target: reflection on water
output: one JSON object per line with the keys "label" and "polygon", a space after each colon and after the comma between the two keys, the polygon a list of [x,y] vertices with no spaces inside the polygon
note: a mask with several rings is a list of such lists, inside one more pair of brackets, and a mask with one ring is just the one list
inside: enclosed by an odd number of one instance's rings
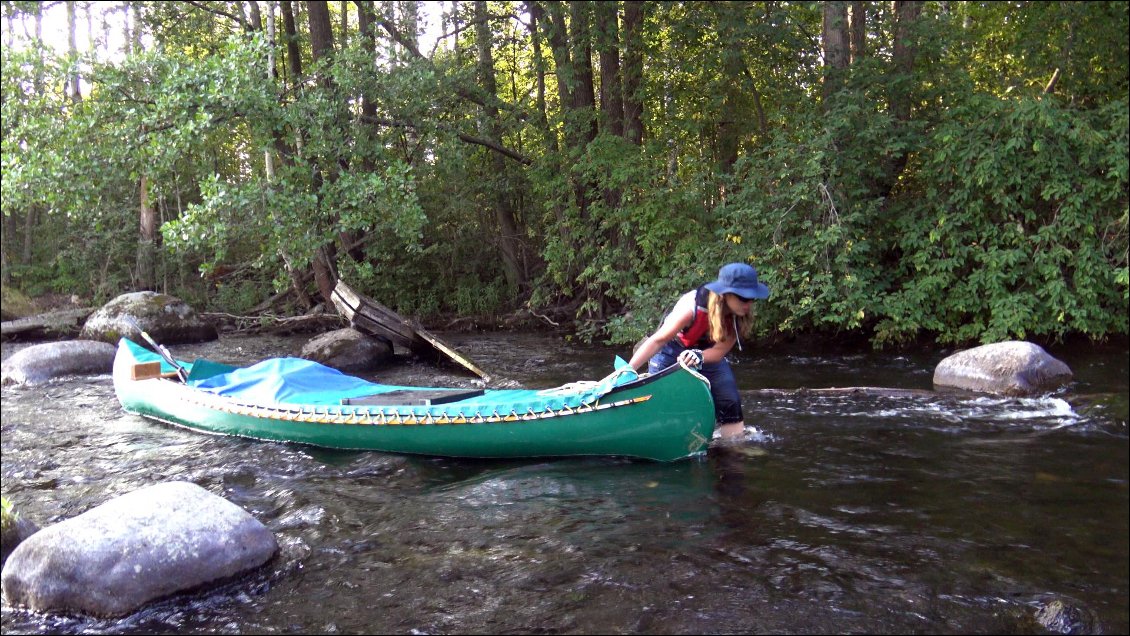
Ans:
{"label": "reflection on water", "polygon": [[[1128,621],[1128,463],[1126,350],[1065,358],[1078,375],[1070,391],[1042,398],[1008,399],[921,392],[889,395],[764,392],[763,388],[878,386],[928,390],[936,356],[749,356],[737,366],[749,421],[761,431],[741,447],[717,448],[698,460],[664,464],[608,458],[510,461],[455,460],[327,450],[197,434],[121,413],[108,376],[68,379],[37,387],[3,388],[3,492],[41,526],[74,516],[116,495],[169,479],[190,480],[250,511],[278,535],[282,554],[262,571],[223,587],[165,601],[120,621],[40,616],[4,607],[3,633],[352,633],[537,632],[1042,633],[1032,616],[1044,604],[1057,599],[1095,618],[1095,630],[1124,634]],[[603,376],[617,351],[572,345],[539,333],[450,337],[479,364],[534,389]],[[220,342],[174,348],[177,355],[241,363],[295,352],[302,340],[282,338],[226,338]],[[469,385],[475,380],[457,371],[410,362],[373,375],[375,380],[401,384]]]}

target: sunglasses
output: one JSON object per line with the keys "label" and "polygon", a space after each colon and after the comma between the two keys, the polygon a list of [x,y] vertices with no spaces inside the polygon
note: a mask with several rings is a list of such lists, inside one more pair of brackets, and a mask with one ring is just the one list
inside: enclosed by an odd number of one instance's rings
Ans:
{"label": "sunglasses", "polygon": [[754,301],[754,299],[752,298],[748,298],[741,296],[737,294],[732,294],[735,298],[741,302],[745,303],[749,303]]}

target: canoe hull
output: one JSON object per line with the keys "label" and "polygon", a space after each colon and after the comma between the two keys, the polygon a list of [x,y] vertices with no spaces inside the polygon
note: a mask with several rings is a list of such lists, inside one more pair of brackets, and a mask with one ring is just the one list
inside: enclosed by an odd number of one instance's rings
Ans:
{"label": "canoe hull", "polygon": [[477,413],[472,416],[439,413],[420,416],[404,409],[361,406],[306,407],[241,403],[189,387],[170,378],[131,379],[131,368],[139,361],[130,349],[120,344],[114,370],[115,391],[125,411],[207,433],[247,437],[262,440],[300,443],[329,448],[458,457],[506,458],[589,455],[611,455],[670,461],[702,453],[709,441],[714,427],[713,403],[706,382],[679,367],[620,386],[586,407],[536,413]]}

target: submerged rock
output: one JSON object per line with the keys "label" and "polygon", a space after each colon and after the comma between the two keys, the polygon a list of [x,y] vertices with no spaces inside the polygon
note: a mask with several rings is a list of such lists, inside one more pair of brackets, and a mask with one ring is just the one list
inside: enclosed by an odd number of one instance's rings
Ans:
{"label": "submerged rock", "polygon": [[123,495],[80,515],[42,529],[18,545],[5,564],[0,579],[5,600],[40,612],[77,612],[97,616],[111,617],[129,614],[148,602],[212,582],[217,582],[261,566],[274,555],[279,547],[273,534],[246,511],[190,482],[168,482]]}
{"label": "submerged rock", "polygon": [[173,296],[148,291],[120,295],[105,305],[88,318],[81,333],[82,337],[116,344],[122,336],[141,342],[141,336],[132,322],[136,323],[160,344],[193,343],[218,339],[218,333],[215,326],[201,319],[191,307],[182,300]]}
{"label": "submerged rock", "polygon": [[1035,614],[1035,621],[1049,631],[1062,634],[1089,634],[1102,633],[1096,618],[1090,611],[1083,607],[1070,604],[1058,599],[1045,603]]}
{"label": "submerged rock", "polygon": [[117,347],[100,341],[88,340],[73,340],[40,344],[28,347],[19,351],[3,362],[0,380],[3,384],[36,384],[46,382],[57,377],[68,375],[111,373]]}
{"label": "submerged rock", "polygon": [[1069,383],[1074,375],[1066,364],[1050,355],[1040,346],[1025,341],[1011,341],[986,345],[956,353],[942,360],[936,367],[932,382],[937,387],[947,387],[1008,396],[1029,396],[1053,391]]}

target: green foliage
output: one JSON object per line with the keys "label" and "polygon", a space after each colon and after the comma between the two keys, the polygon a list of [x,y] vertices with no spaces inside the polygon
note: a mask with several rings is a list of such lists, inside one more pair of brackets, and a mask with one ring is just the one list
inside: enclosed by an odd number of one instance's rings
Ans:
{"label": "green foliage", "polygon": [[10,501],[5,497],[0,497],[0,530],[6,532],[15,522],[19,516]]}
{"label": "green foliage", "polygon": [[[894,11],[889,3],[867,3],[868,47],[847,69],[840,93],[822,96],[821,3],[643,3],[641,97],[645,135],[641,146],[611,134],[604,114],[570,108],[557,92],[553,51],[541,31],[541,80],[519,2],[490,2],[489,26],[497,95],[484,94],[473,27],[458,32],[459,51],[445,47],[425,61],[394,47],[380,28],[373,52],[355,31],[342,46],[339,10],[356,11],[356,3],[330,3],[336,37],[333,55],[314,64],[305,13],[298,14],[299,78],[283,62],[286,50],[233,20],[186,3],[136,3],[150,50],[124,55],[84,54],[78,61],[39,46],[5,45],[2,54],[4,272],[24,293],[91,293],[103,299],[135,286],[141,187],[162,224],[157,259],[159,284],[206,307],[241,312],[292,283],[288,270],[307,272],[317,252],[331,248],[341,277],[402,313],[443,323],[448,317],[501,315],[526,306],[572,317],[581,335],[631,343],[652,330],[680,293],[711,280],[724,262],[745,261],[757,266],[774,295],[757,306],[760,335],[852,332],[870,335],[878,346],[926,339],[957,343],[1081,333],[1096,338],[1127,332],[1127,174],[1128,8],[1126,3],[928,3],[907,37],[916,52],[911,67],[896,65]],[[33,4],[4,3],[5,32],[15,37]],[[62,89],[76,63],[90,90],[76,103]],[[504,246],[516,249],[518,276],[501,258]],[[486,138],[512,152],[503,161],[482,143]],[[603,126],[593,140],[578,132],[592,120]],[[1041,93],[1057,67],[1061,77],[1051,96]],[[470,3],[459,3],[461,25],[472,20]],[[501,237],[508,212],[518,235]]]}
{"label": "green foliage", "polygon": [[3,316],[4,321],[27,317],[38,312],[34,302],[18,289],[4,285],[0,287],[0,294]]}
{"label": "green foliage", "polygon": [[772,291],[771,301],[758,306],[761,331],[856,330],[866,326],[873,315],[875,291],[886,286],[882,269],[875,266],[876,254],[882,250],[881,209],[877,201],[861,196],[862,176],[850,170],[851,161],[840,161],[834,145],[839,131],[832,125],[867,124],[856,131],[863,136],[875,135],[886,126],[885,116],[874,116],[861,123],[849,113],[826,117],[823,131],[796,140],[778,136],[767,149],[741,163],[738,179],[741,187],[721,210],[724,227],[715,262],[746,261],[754,264]]}
{"label": "green foliage", "polygon": [[1125,34],[1130,32],[1130,13],[1125,2],[1111,1],[1081,2],[1022,2],[952,3],[962,36],[954,48],[976,61],[966,66],[979,91],[999,95],[1015,92],[1034,96],[1047,85],[1057,68],[1062,72],[1055,93],[1069,96],[1078,103],[1093,107],[1124,97],[1129,90],[1130,48]]}
{"label": "green foliage", "polygon": [[900,283],[884,301],[884,319],[876,328],[879,342],[904,340],[922,329],[937,333],[942,342],[995,341],[1009,338],[1056,337],[1078,332],[1093,337],[1127,333],[1127,102],[1125,98],[1093,113],[1058,106],[1053,100],[1025,99],[1009,101],[978,97],[954,110],[932,135],[914,191],[902,200],[896,223],[900,261],[895,273]]}

